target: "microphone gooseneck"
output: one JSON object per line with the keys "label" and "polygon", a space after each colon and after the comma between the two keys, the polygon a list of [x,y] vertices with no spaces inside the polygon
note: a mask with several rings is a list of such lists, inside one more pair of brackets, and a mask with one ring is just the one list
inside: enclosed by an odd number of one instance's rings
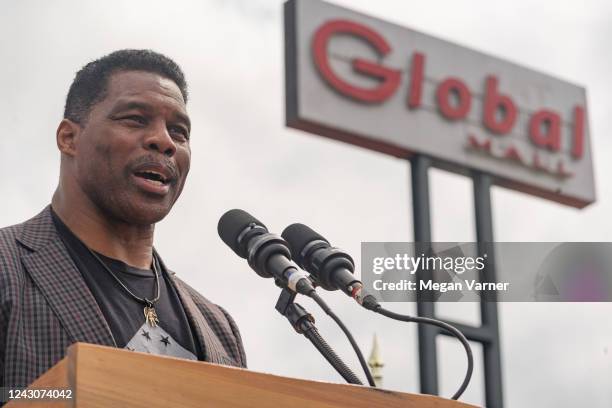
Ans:
{"label": "microphone gooseneck", "polygon": [[[328,240],[307,226],[297,223],[289,226],[283,231],[282,236],[288,243],[293,257],[300,266],[312,274],[321,287],[328,290],[335,290],[340,289],[359,303],[363,307],[374,312],[395,320],[433,325],[448,331],[462,343],[467,355],[468,365],[464,380],[452,398],[456,400],[461,396],[469,384],[473,370],[473,355],[470,345],[461,331],[449,324],[439,320],[422,317],[414,317],[393,312],[383,308],[374,297],[365,290],[362,283],[353,276],[354,266],[352,258],[345,252],[337,248],[331,247]],[[319,296],[313,296],[313,298],[321,305]]]}

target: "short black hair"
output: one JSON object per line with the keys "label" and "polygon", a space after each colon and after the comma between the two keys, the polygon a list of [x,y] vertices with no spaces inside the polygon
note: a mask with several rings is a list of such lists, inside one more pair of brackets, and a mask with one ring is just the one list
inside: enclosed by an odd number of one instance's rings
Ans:
{"label": "short black hair", "polygon": [[151,50],[129,49],[116,51],[101,58],[90,62],[77,72],[68,92],[63,117],[77,123],[83,123],[87,118],[92,107],[105,98],[109,79],[112,74],[122,71],[142,71],[154,73],[174,81],[180,90],[186,104],[188,97],[187,85],[184,74],[179,66],[172,59]]}

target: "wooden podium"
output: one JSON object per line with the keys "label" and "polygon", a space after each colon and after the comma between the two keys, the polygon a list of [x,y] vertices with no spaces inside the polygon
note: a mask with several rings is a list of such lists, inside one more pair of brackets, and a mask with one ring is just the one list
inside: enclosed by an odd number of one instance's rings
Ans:
{"label": "wooden podium", "polygon": [[466,408],[474,406],[433,396],[409,394],[361,386],[337,384],[288,378],[231,367],[147,354],[83,343],[74,343],[68,350],[67,356],[30,385],[31,389],[70,388],[74,392],[71,400],[29,402],[12,400],[5,408],[46,407],[85,407],[89,408],[104,407],[142,408],[165,407],[204,407],[245,408],[249,407],[292,408],[318,407],[331,408],[349,407],[354,408],[394,407],[403,408]]}

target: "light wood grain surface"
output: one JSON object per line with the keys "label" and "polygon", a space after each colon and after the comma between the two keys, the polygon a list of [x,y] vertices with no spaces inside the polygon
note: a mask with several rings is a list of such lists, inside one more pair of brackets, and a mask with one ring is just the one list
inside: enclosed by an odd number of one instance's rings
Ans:
{"label": "light wood grain surface", "polygon": [[102,407],[148,408],[169,407],[286,408],[303,408],[310,407],[333,408],[347,407],[356,408],[469,408],[474,406],[433,396],[403,393],[361,386],[327,383],[289,378],[231,367],[167,357],[156,356],[119,349],[81,343],[76,343],[69,348],[67,357],[32,384],[33,388],[55,387],[60,388],[70,386],[75,392],[75,398],[69,403],[40,403],[36,405],[21,402],[8,404],[6,408],[46,407],[50,408],[69,406],[93,408]]}

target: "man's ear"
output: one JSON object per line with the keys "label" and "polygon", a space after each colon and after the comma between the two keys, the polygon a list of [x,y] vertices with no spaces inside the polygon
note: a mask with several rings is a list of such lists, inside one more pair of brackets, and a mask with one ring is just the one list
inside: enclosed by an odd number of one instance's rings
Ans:
{"label": "man's ear", "polygon": [[74,156],[76,152],[76,147],[77,139],[79,135],[81,129],[79,124],[72,121],[68,119],[64,118],[59,124],[56,133],[56,140],[57,146],[61,153],[65,154],[69,156]]}

